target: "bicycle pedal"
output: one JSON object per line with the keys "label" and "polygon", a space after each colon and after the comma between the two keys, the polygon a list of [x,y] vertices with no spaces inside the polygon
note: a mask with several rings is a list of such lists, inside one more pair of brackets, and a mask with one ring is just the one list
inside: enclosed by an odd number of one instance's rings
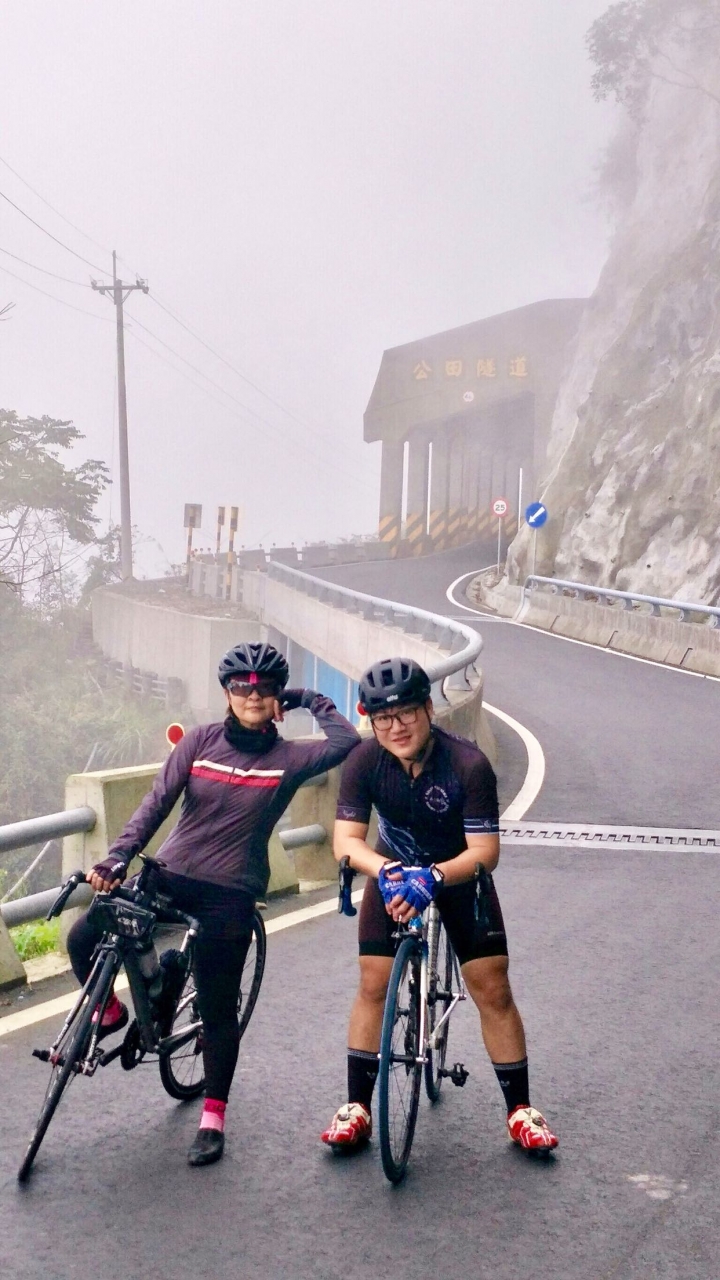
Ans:
{"label": "bicycle pedal", "polygon": [[46,1063],[50,1061],[50,1051],[46,1049],[33,1049],[31,1055]]}
{"label": "bicycle pedal", "polygon": [[438,1074],[445,1078],[449,1078],[455,1087],[464,1087],[470,1074],[462,1063],[455,1063],[452,1069],[442,1069]]}

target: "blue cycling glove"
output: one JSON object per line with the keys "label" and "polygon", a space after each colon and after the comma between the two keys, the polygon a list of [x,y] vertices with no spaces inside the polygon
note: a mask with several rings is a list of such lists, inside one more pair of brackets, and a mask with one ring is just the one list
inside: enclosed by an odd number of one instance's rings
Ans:
{"label": "blue cycling glove", "polygon": [[404,897],[404,880],[393,881],[388,878],[389,874],[396,874],[404,871],[403,864],[398,861],[385,864],[380,870],[378,876],[378,886],[382,895],[386,905],[390,905],[393,899],[400,894]]}
{"label": "blue cycling glove", "polygon": [[417,867],[403,867],[403,881],[398,890],[406,903],[420,913],[426,910],[435,897],[442,883],[442,879],[437,880],[431,868]]}

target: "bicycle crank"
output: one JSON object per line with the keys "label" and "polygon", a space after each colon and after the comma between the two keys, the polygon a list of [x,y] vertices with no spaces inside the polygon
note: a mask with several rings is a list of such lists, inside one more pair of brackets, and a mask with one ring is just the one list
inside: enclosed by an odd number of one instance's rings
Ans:
{"label": "bicycle crank", "polygon": [[458,1087],[463,1087],[469,1077],[469,1073],[462,1063],[455,1063],[451,1069],[441,1069],[438,1073],[439,1076],[450,1079],[453,1084]]}
{"label": "bicycle crank", "polygon": [[142,1062],[146,1051],[141,1036],[137,1021],[133,1020],[129,1027],[120,1049],[120,1061],[124,1070],[129,1071],[133,1069]]}

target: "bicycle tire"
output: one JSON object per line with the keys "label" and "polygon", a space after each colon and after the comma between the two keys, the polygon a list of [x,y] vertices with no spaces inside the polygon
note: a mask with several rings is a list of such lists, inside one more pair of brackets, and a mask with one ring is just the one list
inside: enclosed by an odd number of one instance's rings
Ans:
{"label": "bicycle tire", "polygon": [[[193,975],[189,974],[177,1004],[170,1035],[183,1030],[183,1017],[189,1010],[189,1024],[198,1023],[197,1034],[173,1053],[160,1054],[159,1067],[162,1084],[168,1094],[177,1100],[188,1101],[200,1096],[205,1086],[204,1068],[202,1062],[202,1029]],[[256,1004],[264,972],[266,957],[266,937],[264,923],[258,911],[253,916],[251,940],[243,967],[238,1000],[238,1016],[240,1039],[244,1035]]]}
{"label": "bicycle tire", "polygon": [[[429,973],[428,1024],[428,1036],[430,1036],[436,1023],[442,1017],[453,997],[452,985],[454,973],[454,952],[444,927],[439,927],[437,953]],[[449,1034],[450,1018],[444,1024],[438,1046],[434,1049],[428,1049],[427,1060],[424,1070],[425,1087],[427,1096],[433,1104],[439,1101],[443,1078],[440,1073],[445,1067]]]}
{"label": "bicycle tire", "polygon": [[106,956],[95,982],[89,989],[76,1017],[68,1028],[65,1039],[58,1047],[58,1054],[62,1056],[62,1063],[52,1068],[53,1072],[37,1122],[17,1175],[18,1181],[22,1183],[27,1180],[35,1158],[66,1087],[76,1074],[75,1067],[85,1054],[92,1030],[92,1019],[96,1008],[103,1003],[115,980],[119,968],[116,954],[112,952]]}
{"label": "bicycle tire", "polygon": [[401,943],[393,963],[385,1004],[382,1027],[379,1070],[378,1123],[381,1154],[383,1169],[388,1180],[397,1185],[404,1177],[412,1145],[417,1117],[422,1077],[422,1066],[418,1061],[421,1050],[419,1043],[420,1011],[420,948],[415,938],[405,938]]}
{"label": "bicycle tire", "polygon": [[264,922],[260,913],[256,910],[254,914],[252,926],[252,936],[244,964],[238,1004],[240,1038],[244,1035],[253,1013],[262,983],[266,960],[266,935]]}

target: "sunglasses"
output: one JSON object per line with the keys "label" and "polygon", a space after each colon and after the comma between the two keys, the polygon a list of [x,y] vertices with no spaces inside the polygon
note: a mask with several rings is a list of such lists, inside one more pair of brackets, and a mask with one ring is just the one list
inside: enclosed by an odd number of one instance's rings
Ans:
{"label": "sunglasses", "polygon": [[373,727],[382,731],[386,731],[390,729],[395,720],[401,725],[408,726],[416,723],[420,708],[416,706],[414,707],[406,707],[392,713],[380,713],[371,717],[371,723]]}
{"label": "sunglasses", "polygon": [[233,696],[248,699],[253,693],[257,693],[260,698],[265,698],[276,697],[279,691],[276,682],[269,680],[261,680],[253,684],[245,683],[234,679],[227,682],[226,688]]}

